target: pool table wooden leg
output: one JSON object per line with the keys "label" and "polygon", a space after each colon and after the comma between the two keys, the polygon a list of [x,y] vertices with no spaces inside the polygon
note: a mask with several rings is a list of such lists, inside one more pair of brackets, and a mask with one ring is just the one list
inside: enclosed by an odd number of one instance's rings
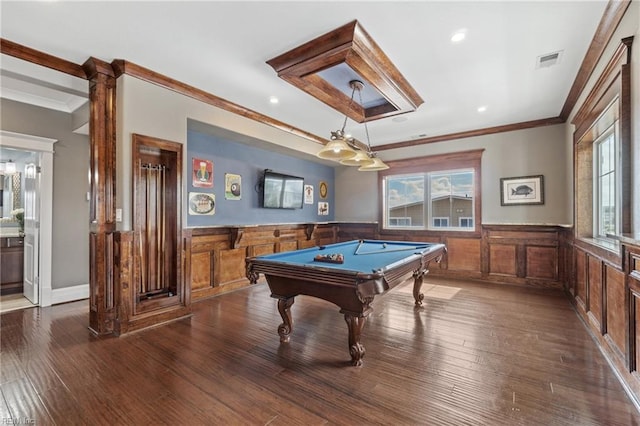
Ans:
{"label": "pool table wooden leg", "polygon": [[424,294],[420,291],[423,283],[423,279],[424,275],[429,271],[421,268],[413,273],[414,282],[413,293],[416,306],[422,306],[424,298]]}
{"label": "pool table wooden leg", "polygon": [[366,316],[354,315],[349,313],[345,313],[344,316],[348,326],[349,344],[349,350],[351,357],[351,364],[354,366],[362,366],[362,359],[365,354],[365,348],[360,342],[361,334],[366,320]]}
{"label": "pool table wooden leg", "polygon": [[290,308],[294,302],[295,297],[291,297],[287,298],[280,298],[278,301],[278,310],[284,322],[278,327],[278,333],[280,336],[280,343],[286,343],[290,341],[290,335],[293,330],[293,326]]}

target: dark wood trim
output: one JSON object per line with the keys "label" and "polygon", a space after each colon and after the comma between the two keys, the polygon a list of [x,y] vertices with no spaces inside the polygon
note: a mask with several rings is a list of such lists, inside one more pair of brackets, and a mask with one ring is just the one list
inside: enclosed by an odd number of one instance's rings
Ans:
{"label": "dark wood trim", "polygon": [[620,93],[620,77],[621,69],[628,57],[627,53],[628,45],[624,42],[619,45],[615,52],[591,90],[580,108],[576,113],[571,123],[577,127],[574,133],[574,141],[579,141],[591,127],[597,118],[607,106],[612,99]]}
{"label": "dark wood trim", "polygon": [[429,156],[415,157],[408,159],[389,161],[387,163],[391,168],[379,172],[380,176],[399,174],[400,172],[393,169],[402,168],[402,173],[407,172],[417,172],[422,170],[425,165],[430,167],[441,164],[444,169],[448,168],[450,164],[457,168],[460,162],[476,161],[480,160],[485,149],[478,149],[473,150],[459,151]]}
{"label": "dark wood trim", "polygon": [[90,111],[90,195],[90,320],[89,328],[97,334],[108,334],[113,332],[117,309],[114,296],[114,234],[116,230],[115,217],[116,175],[116,81],[109,66],[102,61],[91,58],[84,63],[83,68],[90,71],[89,89]]}
{"label": "dark wood trim", "polygon": [[115,78],[115,74],[114,70],[110,64],[106,62],[94,57],[90,57],[82,66],[86,76],[90,80],[96,77],[97,74],[102,74],[111,77]]}
{"label": "dark wood trim", "polygon": [[[133,216],[133,229],[128,253],[131,266],[129,276],[131,290],[122,296],[128,298],[125,304],[126,311],[120,310],[118,335],[191,315],[191,297],[190,286],[185,284],[185,279],[191,275],[190,263],[185,262],[185,254],[190,252],[190,247],[185,248],[184,243],[190,241],[190,233],[183,233],[182,224],[182,195],[183,145],[179,143],[133,133],[132,138]],[[155,165],[166,165],[161,194],[165,195],[162,201],[150,194],[159,194],[160,187],[149,186],[149,180],[143,179],[141,173],[141,165],[151,161]],[[162,226],[159,225],[158,214],[162,214]],[[150,298],[147,290],[156,291]],[[150,216],[155,218],[149,223]],[[148,271],[146,277],[142,271]]]}
{"label": "dark wood trim", "polygon": [[[279,77],[301,90],[309,94],[359,123],[414,111],[424,101],[420,96],[356,19],[348,23],[267,61]],[[344,63],[362,78],[364,84],[377,92],[386,102],[376,107],[367,108],[359,104],[358,98],[352,99],[319,75],[319,72]]]}
{"label": "dark wood trim", "polygon": [[400,142],[378,145],[372,147],[375,151],[379,151],[402,148],[417,146],[431,143],[442,142],[459,139],[513,131],[559,124],[561,124],[565,121],[557,117],[549,118],[510,124],[486,128],[460,132],[449,134],[422,138],[409,141]]}
{"label": "dark wood trim", "polygon": [[277,120],[224,99],[197,88],[173,79],[125,60],[114,60],[111,64],[115,72],[116,77],[126,74],[192,98],[202,102],[275,128],[322,145],[326,144],[328,141],[310,133],[296,128]]}
{"label": "dark wood trim", "polygon": [[132,253],[133,249],[133,231],[117,232],[114,239],[114,285],[115,289],[114,293],[116,310],[116,317],[114,325],[114,333],[117,335],[126,334],[129,330],[129,323],[130,313],[133,309],[132,304],[134,288],[133,279],[133,257]]}
{"label": "dark wood trim", "polygon": [[[632,90],[631,86],[632,82],[631,63],[631,47],[634,37],[629,37],[622,40],[622,42],[627,48],[627,54],[626,63],[621,66],[620,123],[620,150],[624,153],[629,153],[633,152],[631,131],[632,127],[631,104],[632,106]],[[623,155],[621,159],[621,177],[622,187],[621,189],[623,194],[632,194],[632,155]],[[621,226],[622,232],[629,232],[633,227],[631,214],[633,209],[631,202],[632,196],[622,197],[622,208]]]}
{"label": "dark wood trim", "polygon": [[[592,166],[579,160],[579,155],[589,159],[593,149],[593,141],[599,137],[602,130],[596,123],[608,120],[612,123],[617,119],[619,131],[619,147],[621,154],[620,174],[621,182],[621,234],[631,232],[632,190],[631,153],[632,149],[631,132],[631,74],[630,69],[632,37],[627,37],[622,40],[571,122],[576,126],[573,134],[574,150],[574,220],[577,237],[592,237],[593,214],[592,209]],[[618,98],[617,110],[613,107],[615,99]]]}
{"label": "dark wood trim", "polygon": [[49,68],[84,79],[88,79],[82,66],[40,51],[19,44],[0,37],[0,53],[4,54],[39,65]]}
{"label": "dark wood trim", "polygon": [[[422,173],[441,170],[448,170],[466,168],[474,168],[474,209],[475,213],[474,222],[475,231],[471,232],[459,232],[459,234],[467,236],[479,236],[480,232],[480,226],[482,222],[481,204],[481,160],[484,149],[462,151],[430,156],[418,157],[402,160],[391,161],[387,162],[389,169],[378,172],[378,193],[383,194],[384,177],[412,173]],[[384,201],[381,197],[379,201],[378,210],[380,228],[380,232],[392,233],[396,230],[390,229],[384,229]],[[420,232],[428,231],[427,229],[420,230]],[[446,235],[453,235],[450,231]]]}
{"label": "dark wood trim", "polygon": [[631,0],[610,0],[604,12],[600,22],[577,75],[571,88],[559,117],[563,122],[567,120],[577,101],[580,95],[584,89],[597,63],[601,57],[608,43],[613,35],[631,2]]}

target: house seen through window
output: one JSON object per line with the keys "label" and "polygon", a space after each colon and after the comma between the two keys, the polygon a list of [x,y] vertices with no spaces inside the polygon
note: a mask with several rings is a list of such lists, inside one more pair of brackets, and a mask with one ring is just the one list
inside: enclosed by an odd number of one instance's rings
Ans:
{"label": "house seen through window", "polygon": [[473,169],[458,169],[448,171],[426,172],[404,175],[388,176],[384,177],[386,220],[384,225],[388,228],[474,230],[475,203],[474,202],[475,186]]}

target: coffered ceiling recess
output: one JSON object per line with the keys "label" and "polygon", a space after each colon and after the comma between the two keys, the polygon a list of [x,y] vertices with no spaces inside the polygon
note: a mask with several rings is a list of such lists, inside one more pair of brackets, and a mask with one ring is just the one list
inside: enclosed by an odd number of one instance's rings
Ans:
{"label": "coffered ceiling recess", "polygon": [[[316,98],[359,123],[415,111],[424,101],[360,24],[355,20],[267,61],[270,66],[277,72],[279,77]],[[351,89],[349,82],[355,80],[364,81],[361,104],[358,99],[351,100]]]}

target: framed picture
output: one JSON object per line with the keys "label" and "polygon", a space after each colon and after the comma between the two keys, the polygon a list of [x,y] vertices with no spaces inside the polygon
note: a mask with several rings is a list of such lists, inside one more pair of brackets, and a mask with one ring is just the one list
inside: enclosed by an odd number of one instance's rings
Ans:
{"label": "framed picture", "polygon": [[319,194],[321,199],[326,199],[328,194],[328,186],[326,182],[322,181],[319,184]]}
{"label": "framed picture", "polygon": [[202,187],[209,188],[213,187],[213,161],[194,157],[192,160],[192,185],[195,187]]}
{"label": "framed picture", "polygon": [[241,176],[237,174],[225,173],[225,199],[230,200],[241,200]]}
{"label": "framed picture", "polygon": [[322,216],[327,215],[329,215],[329,203],[327,202],[318,202],[318,215]]}
{"label": "framed picture", "polygon": [[215,195],[207,193],[189,192],[189,215],[215,215]]}
{"label": "framed picture", "polygon": [[307,204],[313,204],[314,202],[313,197],[314,199],[313,194],[314,189],[313,185],[304,185],[304,203]]}
{"label": "framed picture", "polygon": [[520,205],[539,205],[544,204],[544,184],[543,175],[530,176],[503,178],[500,179],[501,206]]}

